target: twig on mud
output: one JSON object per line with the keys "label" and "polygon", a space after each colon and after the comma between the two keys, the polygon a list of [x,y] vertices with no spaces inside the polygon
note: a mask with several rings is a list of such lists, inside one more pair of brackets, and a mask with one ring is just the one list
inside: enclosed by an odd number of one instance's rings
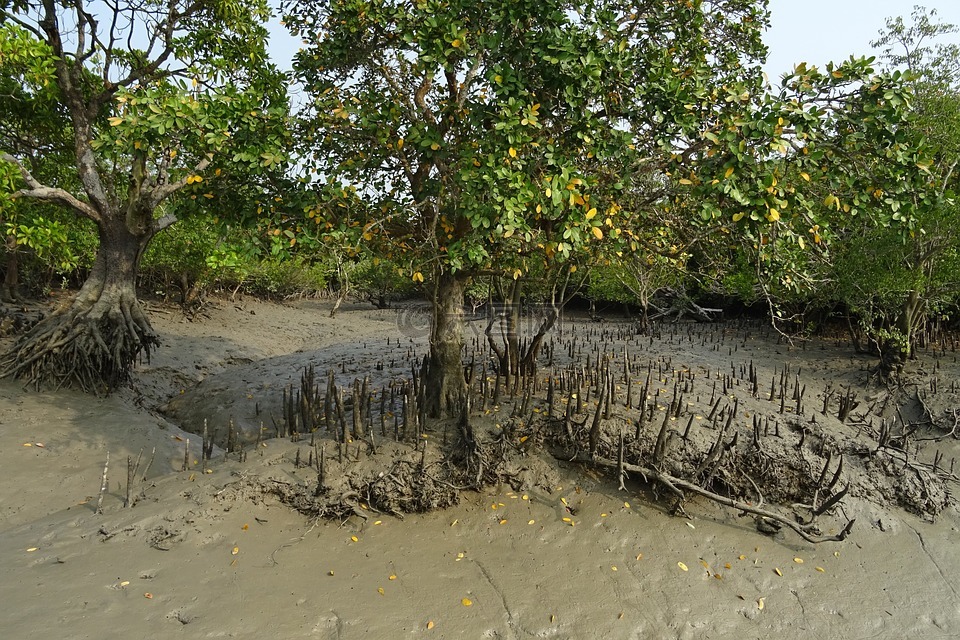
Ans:
{"label": "twig on mud", "polygon": [[[694,493],[717,503],[748,513],[779,522],[793,530],[805,540],[814,544],[835,541],[844,541],[849,534],[855,521],[851,519],[839,534],[831,536],[820,536],[810,533],[811,525],[802,525],[780,514],[757,507],[713,492],[693,483],[650,468],[629,464],[624,464],[623,469],[638,473],[663,485],[682,501],[686,498],[683,490]],[[589,464],[594,464],[616,469],[618,465],[617,461],[589,457],[581,455],[577,457],[576,461]]]}
{"label": "twig on mud", "polygon": [[106,453],[106,461],[103,470],[100,489],[98,497],[97,506],[95,512],[98,515],[103,513],[103,501],[104,495],[107,489],[108,470],[109,462],[109,450]]}
{"label": "twig on mud", "polygon": [[309,528],[300,536],[285,543],[276,548],[270,555],[271,566],[276,566],[279,564],[275,559],[275,554],[285,548],[291,547],[304,540],[309,533],[320,523],[322,517],[318,516],[313,521]]}

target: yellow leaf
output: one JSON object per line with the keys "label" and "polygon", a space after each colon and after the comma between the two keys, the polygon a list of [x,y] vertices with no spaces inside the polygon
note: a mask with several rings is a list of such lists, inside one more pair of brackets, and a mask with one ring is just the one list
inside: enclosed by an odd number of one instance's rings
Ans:
{"label": "yellow leaf", "polygon": [[509,155],[514,158],[518,157],[517,156],[517,152],[515,148],[511,147],[509,149]]}
{"label": "yellow leaf", "polygon": [[462,46],[462,41],[458,38],[459,39],[454,39],[452,43],[451,42],[451,47],[458,48]]}
{"label": "yellow leaf", "polygon": [[123,121],[123,119],[119,117],[111,117],[107,119],[109,120],[108,121],[111,126],[116,126],[120,125]]}
{"label": "yellow leaf", "polygon": [[730,167],[729,166],[725,172],[724,177],[725,179],[730,177],[734,172],[734,167]]}
{"label": "yellow leaf", "polygon": [[575,273],[577,270],[577,265],[571,265],[569,268],[569,273]]}
{"label": "yellow leaf", "polygon": [[803,558],[795,557],[793,561],[798,564],[803,564],[804,562]]}
{"label": "yellow leaf", "polygon": [[780,213],[775,209],[770,209],[767,218],[768,222],[777,222],[780,218]]}
{"label": "yellow leaf", "polygon": [[380,595],[385,595],[385,590],[381,587],[380,586],[377,590]]}
{"label": "yellow leaf", "polygon": [[208,199],[210,199],[214,198],[214,196],[213,194],[208,192],[209,193],[204,193],[203,196]]}
{"label": "yellow leaf", "polygon": [[351,536],[351,540],[354,542],[358,542],[358,537],[356,536]]}
{"label": "yellow leaf", "polygon": [[597,215],[597,209],[594,207],[589,210],[586,215],[586,220],[590,220],[591,219]]}
{"label": "yellow leaf", "polygon": [[464,597],[461,601],[462,605],[466,607],[472,606],[472,602],[473,601],[468,598]]}
{"label": "yellow leaf", "polygon": [[757,604],[758,610],[763,610],[764,608],[764,598],[760,598],[757,600]]}
{"label": "yellow leaf", "polygon": [[552,196],[552,190],[549,188],[548,187],[545,191],[545,196],[549,198],[550,197]]}
{"label": "yellow leaf", "polygon": [[732,218],[733,222],[739,222],[744,216],[745,218],[745,214],[744,212],[740,212],[735,214],[734,214]]}
{"label": "yellow leaf", "polygon": [[603,231],[598,227],[593,227],[592,230],[594,237],[599,240],[603,238]]}
{"label": "yellow leaf", "polygon": [[412,278],[414,282],[423,282],[424,278],[421,272],[418,271],[413,274]]}
{"label": "yellow leaf", "polygon": [[687,566],[682,562],[678,562],[677,564],[680,569],[685,572],[689,570]]}
{"label": "yellow leaf", "polygon": [[237,555],[239,552],[239,547],[236,546],[232,549],[231,554],[233,555]]}
{"label": "yellow leaf", "polygon": [[801,249],[801,250],[805,250],[805,242],[803,238],[804,237],[798,237],[798,244]]}
{"label": "yellow leaf", "polygon": [[395,574],[391,574],[388,579],[392,581],[397,579],[397,577]]}
{"label": "yellow leaf", "polygon": [[400,150],[403,148],[404,143],[404,139],[403,138],[399,138],[397,142],[397,149]]}
{"label": "yellow leaf", "polygon": [[811,179],[808,173],[804,172],[801,172],[800,175],[804,180],[809,182]]}
{"label": "yellow leaf", "polygon": [[691,185],[694,183],[690,180],[685,178],[679,179],[679,183],[683,185]]}
{"label": "yellow leaf", "polygon": [[428,630],[433,629],[435,625],[434,621],[430,620],[431,621],[428,621],[426,626]]}
{"label": "yellow leaf", "polygon": [[778,568],[775,568],[774,570],[777,575],[782,577],[783,575],[782,571]]}
{"label": "yellow leaf", "polygon": [[436,143],[432,143],[430,147],[432,150],[437,151],[440,147],[440,145],[439,144],[435,142]]}
{"label": "yellow leaf", "polygon": [[522,275],[522,270],[520,269],[516,269],[513,273],[513,279],[516,280]]}

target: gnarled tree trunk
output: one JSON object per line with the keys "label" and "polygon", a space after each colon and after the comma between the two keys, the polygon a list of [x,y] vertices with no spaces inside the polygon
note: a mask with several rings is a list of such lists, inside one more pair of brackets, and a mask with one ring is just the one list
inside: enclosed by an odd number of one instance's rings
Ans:
{"label": "gnarled tree trunk", "polygon": [[128,381],[133,365],[142,352],[149,358],[150,349],[159,342],[143,311],[136,294],[136,276],[140,259],[153,234],[150,229],[138,233],[129,229],[123,214],[103,218],[98,224],[100,243],[90,275],[72,302],[62,307],[36,325],[16,342],[10,350],[0,358],[0,375],[27,379],[36,386],[75,386],[87,391],[104,393]]}
{"label": "gnarled tree trunk", "polygon": [[444,272],[437,276],[433,302],[430,347],[424,381],[424,391],[425,407],[428,415],[437,418],[457,416],[467,391],[461,355],[463,343],[463,312],[465,281],[462,276]]}

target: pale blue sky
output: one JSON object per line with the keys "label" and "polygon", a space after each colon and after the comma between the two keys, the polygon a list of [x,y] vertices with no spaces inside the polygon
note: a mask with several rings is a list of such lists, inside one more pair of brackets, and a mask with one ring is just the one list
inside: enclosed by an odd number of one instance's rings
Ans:
{"label": "pale blue sky", "polygon": [[[937,11],[940,21],[960,25],[960,0],[771,0],[772,27],[763,37],[771,51],[765,70],[774,82],[797,62],[803,61],[821,66],[830,61],[843,61],[852,54],[873,55],[869,42],[876,39],[887,17],[900,15],[908,17],[916,3]],[[275,22],[272,26],[271,52],[277,64],[286,69],[290,68],[292,58],[300,44]],[[960,41],[960,35],[954,35],[955,41]]]}
{"label": "pale blue sky", "polygon": [[[884,27],[887,17],[902,16],[907,19],[917,4],[937,11],[938,21],[960,25],[960,0],[770,0],[772,28],[763,37],[770,50],[766,71],[774,83],[785,72],[790,71],[795,63],[802,61],[821,66],[830,61],[843,61],[851,55],[877,55],[869,44]],[[953,34],[952,42],[960,42],[960,34]]]}

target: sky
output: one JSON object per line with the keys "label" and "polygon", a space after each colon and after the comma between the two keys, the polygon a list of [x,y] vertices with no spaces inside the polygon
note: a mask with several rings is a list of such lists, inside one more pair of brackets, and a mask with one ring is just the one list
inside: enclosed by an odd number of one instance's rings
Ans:
{"label": "sky", "polygon": [[[960,0],[770,0],[772,28],[763,37],[770,51],[765,70],[774,83],[784,72],[791,71],[795,63],[802,61],[819,66],[825,65],[829,61],[842,61],[853,55],[875,55],[869,44],[884,29],[886,17],[903,16],[908,18],[915,4],[936,10],[940,21],[960,25]],[[298,41],[290,36],[275,18],[271,27],[271,52],[275,61],[281,68],[289,69],[293,55],[300,46]],[[960,33],[954,36],[960,42]],[[276,7],[277,0],[270,2]]]}
{"label": "sky", "polygon": [[[791,71],[795,63],[803,61],[820,67],[830,61],[839,62],[848,59],[852,54],[869,56],[879,54],[869,44],[884,29],[887,17],[903,16],[907,22],[915,4],[937,11],[938,21],[960,25],[960,0],[770,0],[771,28],[763,37],[769,49],[769,56],[765,70],[774,83],[783,73]],[[960,34],[953,34],[954,42],[960,41]]]}

